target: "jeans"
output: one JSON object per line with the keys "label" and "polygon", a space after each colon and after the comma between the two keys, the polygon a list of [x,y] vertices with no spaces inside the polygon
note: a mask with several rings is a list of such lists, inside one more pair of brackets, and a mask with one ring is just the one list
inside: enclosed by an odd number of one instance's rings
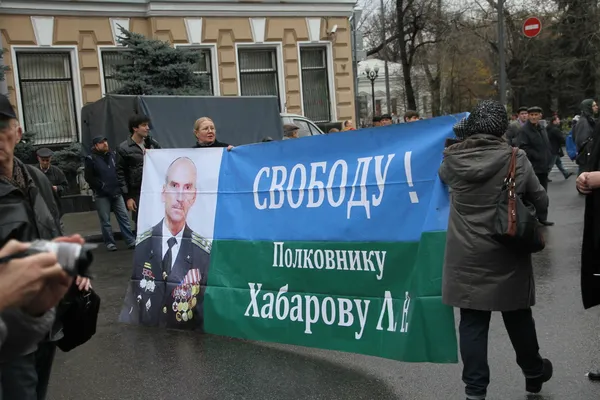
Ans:
{"label": "jeans", "polygon": [[555,164],[559,170],[563,175],[566,179],[569,173],[565,168],[564,168],[561,157],[557,155],[553,155],[551,158],[550,170],[552,169]]}
{"label": "jeans", "polygon": [[120,230],[127,245],[131,245],[135,243],[135,238],[132,232],[128,213],[122,195],[116,195],[111,197],[96,197],[96,205],[97,211],[100,221],[103,238],[105,245],[115,244],[115,240],[113,234],[110,219],[110,212],[112,211],[115,215],[120,228]]}
{"label": "jeans", "polygon": [[54,360],[56,349],[55,343],[46,341],[38,344],[38,349],[34,352],[17,358],[2,365],[1,373],[2,391],[2,400],[44,400],[46,397],[52,365]]}
{"label": "jeans", "polygon": [[[490,372],[487,358],[489,325],[492,311],[483,311],[467,309],[460,309],[461,318],[459,328],[461,357],[464,365],[462,379],[466,386],[466,394],[468,399],[478,400],[485,399],[490,379]],[[539,347],[531,308],[526,309],[506,312],[502,312],[504,324],[516,354],[516,361],[526,378],[533,378],[541,376],[543,372],[543,360],[539,353]]]}

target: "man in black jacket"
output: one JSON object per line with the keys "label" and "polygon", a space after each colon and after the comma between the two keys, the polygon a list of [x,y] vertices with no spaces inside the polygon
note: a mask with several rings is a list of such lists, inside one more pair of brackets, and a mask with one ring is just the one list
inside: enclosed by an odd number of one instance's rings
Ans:
{"label": "man in black jacket", "polygon": [[[539,107],[532,107],[528,109],[528,116],[529,120],[522,127],[517,138],[517,145],[526,152],[527,156],[533,167],[535,173],[544,189],[548,191],[548,183],[549,167],[552,156],[547,131],[541,126],[540,121],[542,117],[542,109]],[[549,227],[555,224],[547,220],[547,211],[543,213],[538,213],[538,218],[541,224]]]}
{"label": "man in black jacket", "polygon": [[132,232],[129,218],[125,204],[122,195],[116,170],[115,154],[109,150],[107,138],[99,136],[92,139],[92,151],[90,155],[85,158],[85,178],[93,192],[94,190],[96,207],[100,222],[104,243],[109,251],[116,251],[117,248],[112,229],[110,218],[111,209],[115,215],[125,242],[129,248],[135,248],[135,238]]}
{"label": "man in black jacket", "polygon": [[132,216],[137,230],[137,219],[142,180],[144,156],[146,149],[160,149],[161,147],[156,141],[149,136],[149,127],[150,119],[144,115],[136,114],[129,118],[129,129],[131,136],[120,144],[117,149],[117,174],[122,193],[125,198],[127,209],[132,211]]}
{"label": "man in black jacket", "polygon": [[[0,247],[13,239],[23,242],[30,242],[37,239],[56,240],[62,233],[59,225],[58,210],[54,200],[51,184],[40,170],[32,166],[27,166],[14,156],[15,147],[22,137],[22,132],[15,113],[7,97],[0,94]],[[41,400],[45,398],[56,347],[55,342],[61,338],[61,323],[58,319],[45,340],[23,354],[0,366],[1,390],[0,398],[4,400]],[[48,283],[44,292],[38,295],[41,301],[45,298],[58,299],[63,297],[72,280],[68,279]],[[78,277],[76,282],[81,290],[89,288],[89,279]],[[60,240],[84,243],[80,236],[69,238],[61,238]],[[29,317],[36,318],[44,314],[35,308]]]}

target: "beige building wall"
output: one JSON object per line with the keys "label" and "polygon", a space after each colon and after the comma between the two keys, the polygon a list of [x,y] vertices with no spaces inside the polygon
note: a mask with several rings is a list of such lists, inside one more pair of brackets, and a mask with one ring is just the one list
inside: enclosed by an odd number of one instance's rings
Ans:
{"label": "beige building wall", "polygon": [[[307,18],[272,17],[264,19],[264,29],[251,18],[233,18],[203,17],[202,21],[201,44],[216,44],[220,96],[238,96],[238,78],[236,44],[250,44],[260,41],[262,46],[276,45],[281,48],[283,70],[278,73],[283,75],[285,94],[284,102],[288,112],[302,114],[300,65],[298,57],[298,42],[309,42],[318,39],[327,49],[331,67],[328,73],[333,79],[334,92],[329,95],[335,103],[335,120],[353,119],[354,109],[350,32],[349,21],[345,18],[328,18],[312,19],[312,32]],[[101,70],[97,46],[115,46],[112,21],[107,17],[80,17],[60,16],[54,17],[51,38],[44,36],[33,17],[16,15],[0,15],[0,30],[5,48],[5,63],[10,69],[6,76],[11,102],[17,103],[15,78],[11,50],[11,46],[38,46],[50,43],[49,50],[54,46],[76,46],[78,51],[79,81],[81,88],[81,106],[98,100],[102,97]],[[190,44],[190,29],[184,18],[176,17],[128,18],[129,30],[175,44]],[[336,34],[329,37],[328,33],[337,24]],[[319,23],[320,19],[319,37],[315,38],[315,30]]]}

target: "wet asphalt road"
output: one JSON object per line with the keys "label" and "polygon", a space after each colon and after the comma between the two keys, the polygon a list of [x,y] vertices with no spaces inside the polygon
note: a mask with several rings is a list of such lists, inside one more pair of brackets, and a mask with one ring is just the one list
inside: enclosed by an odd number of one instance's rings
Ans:
{"label": "wet asphalt road", "polygon": [[[50,383],[49,399],[193,399],[204,400],[255,399],[259,400],[330,399],[350,400],[367,399],[413,400],[464,399],[460,365],[410,364],[360,355],[283,345],[242,341],[209,335],[163,331],[119,324],[117,318],[130,272],[131,251],[123,250],[110,254],[102,249],[97,251],[95,286],[103,300],[98,332],[91,342],[69,353],[58,353]],[[506,334],[499,314],[493,316],[490,336],[489,355],[492,377],[487,400],[596,400],[600,398],[600,384],[590,383],[584,375],[589,367],[600,364],[600,308],[584,311],[581,304],[579,285],[579,260],[583,212],[583,199],[575,193],[573,176],[567,181],[554,172],[550,183],[551,209],[549,219],[556,222],[556,226],[548,228],[546,250],[535,256],[535,265],[538,303],[534,309],[542,355],[554,361],[555,375],[539,395],[527,395],[524,389],[524,379],[516,366],[514,353]]]}

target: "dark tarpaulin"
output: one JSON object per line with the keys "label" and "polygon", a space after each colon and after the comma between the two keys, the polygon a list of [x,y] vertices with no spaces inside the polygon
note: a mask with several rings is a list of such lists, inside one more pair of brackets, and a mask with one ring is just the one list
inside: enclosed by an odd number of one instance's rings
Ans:
{"label": "dark tarpaulin", "polygon": [[139,103],[138,96],[124,96],[108,95],[102,99],[87,105],[82,108],[82,145],[85,150],[89,151],[92,139],[97,136],[104,136],[108,139],[109,145],[113,148],[128,137],[128,120],[131,114],[139,111]]}
{"label": "dark tarpaulin", "polygon": [[209,117],[215,122],[217,140],[234,145],[240,145],[260,142],[267,135],[278,141],[283,135],[281,118],[279,112],[278,100],[275,96],[255,97],[238,97],[190,96],[186,97],[174,96],[140,96],[141,106],[152,121],[152,135],[163,147],[170,148],[182,147],[186,148],[193,147],[196,142],[193,132],[194,122],[201,117]]}
{"label": "dark tarpaulin", "polygon": [[267,136],[279,141],[282,137],[282,124],[279,112],[278,99],[274,96],[240,97],[186,96],[137,96],[107,95],[102,99],[81,109],[83,122],[82,143],[85,149],[89,149],[93,137],[102,135],[108,138],[110,146],[114,148],[129,136],[128,119],[135,112],[143,112],[151,118],[151,135],[165,148],[189,148],[195,145],[193,130],[194,122],[201,117],[210,117],[215,123],[218,140],[234,145],[241,145],[259,142]]}

